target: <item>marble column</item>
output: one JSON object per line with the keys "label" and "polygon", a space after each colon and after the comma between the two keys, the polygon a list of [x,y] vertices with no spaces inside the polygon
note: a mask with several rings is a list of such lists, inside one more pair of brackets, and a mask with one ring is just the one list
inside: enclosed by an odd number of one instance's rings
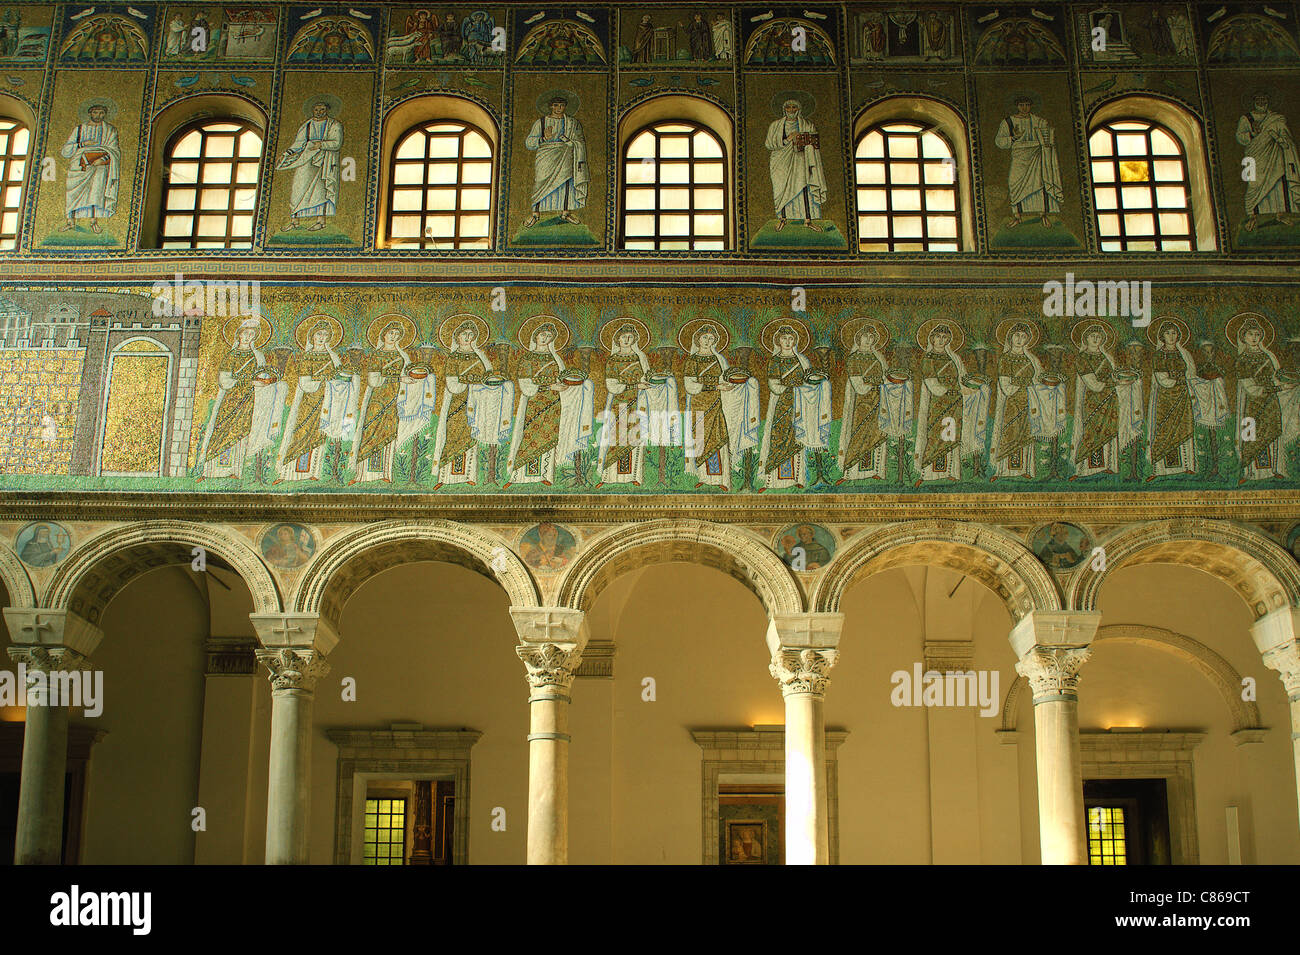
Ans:
{"label": "marble column", "polygon": [[8,651],[11,660],[25,667],[27,696],[14,864],[61,864],[69,701],[55,698],[47,691],[52,677],[64,688],[71,684],[64,678],[75,671],[87,669],[86,659],[102,639],[103,632],[70,611],[27,608],[4,608],[5,620],[13,642]]}
{"label": "marble column", "polygon": [[568,708],[572,683],[588,638],[584,612],[565,608],[510,608],[521,643],[515,650],[525,665],[530,694],[529,775],[527,864],[568,864]]}
{"label": "marble column", "polygon": [[308,862],[312,717],[315,682],[329,671],[325,656],[337,644],[338,636],[326,621],[313,614],[250,614],[261,645],[255,656],[269,670],[272,687],[272,701],[265,864],[304,864]]}
{"label": "marble column", "polygon": [[1077,710],[1079,671],[1091,654],[1090,646],[1100,623],[1100,613],[1079,611],[1031,611],[1014,626],[1009,639],[1018,658],[1016,669],[1031,685],[1034,708],[1041,863],[1046,864],[1087,864],[1088,859]]}
{"label": "marble column", "polygon": [[1300,809],[1300,641],[1296,638],[1300,630],[1300,608],[1282,608],[1263,615],[1252,627],[1252,636],[1267,668],[1277,671],[1286,690],[1289,704],[1294,765],[1298,800],[1297,805]]}
{"label": "marble column", "polygon": [[785,704],[785,735],[786,864],[829,864],[829,836],[825,735],[823,705],[829,672],[838,658],[838,645],[844,617],[839,613],[775,614],[768,627],[767,642],[771,656],[769,671],[781,688]]}

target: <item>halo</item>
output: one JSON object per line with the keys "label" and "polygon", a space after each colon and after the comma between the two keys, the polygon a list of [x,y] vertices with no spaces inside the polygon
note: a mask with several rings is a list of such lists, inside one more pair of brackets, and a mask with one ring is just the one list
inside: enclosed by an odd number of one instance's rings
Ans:
{"label": "halo", "polygon": [[103,96],[96,96],[83,101],[78,107],[78,114],[82,121],[87,121],[90,108],[100,106],[106,110],[105,120],[112,121],[118,111],[117,105],[111,98]]}
{"label": "halo", "polygon": [[1036,322],[1032,320],[1016,318],[1008,318],[998,323],[995,329],[995,338],[1000,346],[1006,348],[1006,339],[1013,327],[1017,325],[1026,326],[1030,331],[1030,341],[1026,343],[1025,349],[1033,348],[1041,339],[1041,330]]}
{"label": "halo", "polygon": [[332,333],[328,342],[329,348],[337,348],[343,338],[343,328],[340,322],[332,316],[321,314],[314,314],[300,321],[294,331],[294,336],[300,347],[306,351],[308,344],[308,339],[315,326],[322,323],[329,325]]}
{"label": "halo", "polygon": [[256,321],[260,324],[258,334],[254,341],[254,347],[259,349],[263,347],[272,335],[272,329],[270,324],[264,316],[257,316],[253,317],[237,315],[229,319],[224,325],[222,331],[223,338],[232,349],[236,346],[238,329],[246,321]]}
{"label": "halo", "polygon": [[852,350],[861,331],[868,326],[874,329],[877,335],[879,345],[891,343],[892,336],[882,322],[876,319],[868,317],[855,317],[845,322],[841,327],[840,335],[842,344],[846,353]]}
{"label": "halo", "polygon": [[679,347],[687,354],[691,354],[695,338],[701,329],[707,326],[713,328],[718,335],[718,340],[715,346],[719,352],[725,352],[730,344],[730,334],[728,330],[722,323],[709,319],[697,318],[686,322],[678,331],[677,339]]}
{"label": "halo", "polygon": [[1162,346],[1159,332],[1166,323],[1172,323],[1176,325],[1181,333],[1177,345],[1186,345],[1191,339],[1190,329],[1184,321],[1174,316],[1162,316],[1152,320],[1146,331],[1148,340],[1158,349]]}
{"label": "halo", "polygon": [[771,108],[773,113],[777,115],[784,115],[784,102],[793,99],[800,102],[800,116],[810,116],[816,109],[816,99],[813,94],[800,90],[783,90],[774,94],[771,100]]}
{"label": "halo", "polygon": [[1024,99],[1028,99],[1031,104],[1031,111],[1037,109],[1041,104],[1041,97],[1028,90],[1018,90],[1008,96],[1005,101],[1005,105],[1007,110],[1007,115],[1011,115],[1017,112],[1017,101]]}
{"label": "halo", "polygon": [[417,334],[417,329],[413,320],[406,316],[399,313],[386,313],[373,320],[369,325],[366,332],[366,338],[371,347],[376,349],[380,348],[380,338],[385,327],[390,324],[397,324],[402,326],[404,330],[402,339],[398,343],[399,347],[404,349],[410,346]]}
{"label": "halo", "polygon": [[1245,324],[1247,320],[1252,320],[1259,325],[1263,333],[1263,347],[1271,346],[1275,338],[1275,330],[1272,323],[1262,314],[1255,312],[1242,312],[1229,319],[1225,326],[1225,336],[1234,348],[1238,347],[1238,342],[1241,326]]}
{"label": "halo", "polygon": [[481,346],[491,340],[491,333],[486,321],[479,316],[471,313],[459,313],[448,317],[440,323],[437,333],[438,340],[446,350],[451,351],[454,347],[454,338],[456,330],[467,322],[474,325],[477,331],[475,344]]}
{"label": "halo", "polygon": [[811,330],[803,320],[793,316],[772,319],[763,326],[760,332],[760,343],[764,351],[769,355],[774,354],[777,348],[775,340],[777,330],[783,326],[789,326],[793,328],[796,334],[796,348],[801,353],[806,353],[812,340]]}
{"label": "halo", "polygon": [[531,350],[533,336],[538,326],[547,323],[554,325],[556,330],[556,339],[553,345],[557,352],[563,350],[568,344],[571,338],[571,330],[562,320],[552,314],[540,314],[527,319],[520,327],[518,334],[518,340],[526,351]]}
{"label": "halo", "polygon": [[632,325],[636,330],[638,348],[644,351],[651,341],[651,337],[648,327],[640,320],[630,317],[620,317],[607,322],[600,330],[598,334],[599,341],[606,352],[612,353],[614,348],[614,339],[618,330],[626,325]]}
{"label": "halo", "polygon": [[1102,330],[1105,340],[1102,349],[1109,351],[1114,349],[1118,337],[1114,328],[1107,322],[1094,318],[1087,318],[1077,322],[1070,330],[1070,338],[1078,350],[1082,351],[1084,347],[1084,340],[1088,329],[1095,326]]}
{"label": "halo", "polygon": [[550,101],[556,97],[564,98],[566,102],[566,115],[576,115],[580,107],[580,98],[577,93],[564,89],[551,89],[541,94],[536,101],[538,113],[543,116],[550,115]]}
{"label": "halo", "polygon": [[949,348],[955,352],[960,351],[965,342],[965,333],[961,326],[953,319],[936,318],[927,320],[920,325],[917,330],[917,343],[923,351],[929,351],[929,342],[932,331],[937,325],[943,325],[948,328],[952,336]]}
{"label": "halo", "polygon": [[1277,89],[1266,87],[1256,87],[1240,94],[1240,104],[1243,111],[1249,113],[1254,109],[1254,99],[1258,96],[1267,96],[1269,104],[1269,109],[1274,112],[1279,112],[1284,98]]}
{"label": "halo", "polygon": [[311,96],[304,100],[301,110],[304,118],[311,118],[314,105],[318,103],[324,103],[327,107],[327,115],[331,118],[338,119],[342,111],[342,102],[340,98],[330,93],[320,93]]}

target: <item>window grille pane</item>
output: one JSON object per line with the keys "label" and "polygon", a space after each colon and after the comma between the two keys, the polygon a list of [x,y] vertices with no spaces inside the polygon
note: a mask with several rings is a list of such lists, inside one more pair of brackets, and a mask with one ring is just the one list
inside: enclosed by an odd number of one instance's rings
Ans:
{"label": "window grille pane", "polygon": [[622,249],[671,251],[716,250],[728,247],[728,227],[725,154],[721,141],[707,128],[683,121],[660,122],[631,136],[623,156],[621,244]]}
{"label": "window grille pane", "polygon": [[[159,243],[164,248],[217,249],[224,248],[250,248],[254,225],[263,141],[260,133],[247,122],[235,119],[209,120],[180,131],[165,152],[164,161],[167,175],[163,190]],[[198,217],[178,213],[198,211]]]}
{"label": "window grille pane", "polygon": [[492,145],[483,132],[465,123],[447,120],[431,120],[411,128],[395,143],[388,194],[387,237],[389,247],[407,249],[447,249],[490,248],[493,195]]}
{"label": "window grille pane", "polygon": [[[1191,251],[1193,232],[1186,162],[1180,142],[1169,131],[1146,120],[1128,119],[1108,122],[1089,135],[1095,207],[1102,251]],[[1158,216],[1152,212],[1155,207],[1162,211]],[[1123,215],[1114,214],[1112,210],[1123,210]]]}
{"label": "window grille pane", "polygon": [[860,137],[856,150],[857,203],[860,250],[874,252],[956,251],[960,249],[957,198],[956,168],[950,143],[937,128],[913,121],[888,121],[871,128]]}

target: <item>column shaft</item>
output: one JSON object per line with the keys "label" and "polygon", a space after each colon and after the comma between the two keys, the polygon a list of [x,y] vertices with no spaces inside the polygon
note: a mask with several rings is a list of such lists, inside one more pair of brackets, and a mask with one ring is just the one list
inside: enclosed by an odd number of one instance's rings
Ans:
{"label": "column shaft", "polygon": [[786,855],[786,864],[821,865],[829,863],[829,844],[827,786],[823,700],[821,696],[813,693],[788,693],[785,698]]}
{"label": "column shaft", "polygon": [[269,771],[266,864],[305,864],[308,860],[310,781],[310,755],[313,691],[299,687],[273,689],[272,696],[271,736]]}
{"label": "column shaft", "polygon": [[1038,701],[1034,707],[1041,857],[1042,864],[1087,864],[1086,819],[1083,798],[1076,698]]}
{"label": "column shaft", "polygon": [[530,702],[529,766],[529,796],[527,846],[527,863],[531,865],[568,864],[568,698],[560,695],[533,696]]}
{"label": "column shaft", "polygon": [[18,864],[38,864],[53,865],[62,863],[63,824],[67,741],[69,714],[65,706],[42,705],[27,706],[22,757],[18,817],[14,862]]}

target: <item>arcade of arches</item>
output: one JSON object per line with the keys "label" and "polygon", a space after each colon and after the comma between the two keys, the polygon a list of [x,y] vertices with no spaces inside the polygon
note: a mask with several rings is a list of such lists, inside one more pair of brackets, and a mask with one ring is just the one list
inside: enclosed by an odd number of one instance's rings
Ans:
{"label": "arcade of arches", "polygon": [[[34,670],[103,673],[102,714],[38,705],[0,711],[10,727],[26,718],[16,837],[18,860],[99,863],[362,862],[389,854],[457,863],[685,863],[700,862],[1084,863],[1102,851],[1087,808],[1124,806],[1156,819],[1114,851],[1171,863],[1285,863],[1300,860],[1295,771],[1289,727],[1300,712],[1299,568],[1265,526],[1205,518],[1093,524],[1092,558],[1068,573],[1051,572],[1025,542],[1031,526],[918,518],[904,523],[828,523],[829,547],[809,536],[803,570],[778,559],[781,526],[774,521],[716,522],[682,518],[616,523],[456,522],[420,519],[295,525],[310,536],[277,535],[280,551],[255,546],[272,524],[153,521],[68,523],[78,542],[56,568],[34,569],[1,549],[8,655]],[[980,699],[954,700],[899,689],[901,674],[977,672]],[[75,784],[66,807],[57,796],[65,751]]]}

